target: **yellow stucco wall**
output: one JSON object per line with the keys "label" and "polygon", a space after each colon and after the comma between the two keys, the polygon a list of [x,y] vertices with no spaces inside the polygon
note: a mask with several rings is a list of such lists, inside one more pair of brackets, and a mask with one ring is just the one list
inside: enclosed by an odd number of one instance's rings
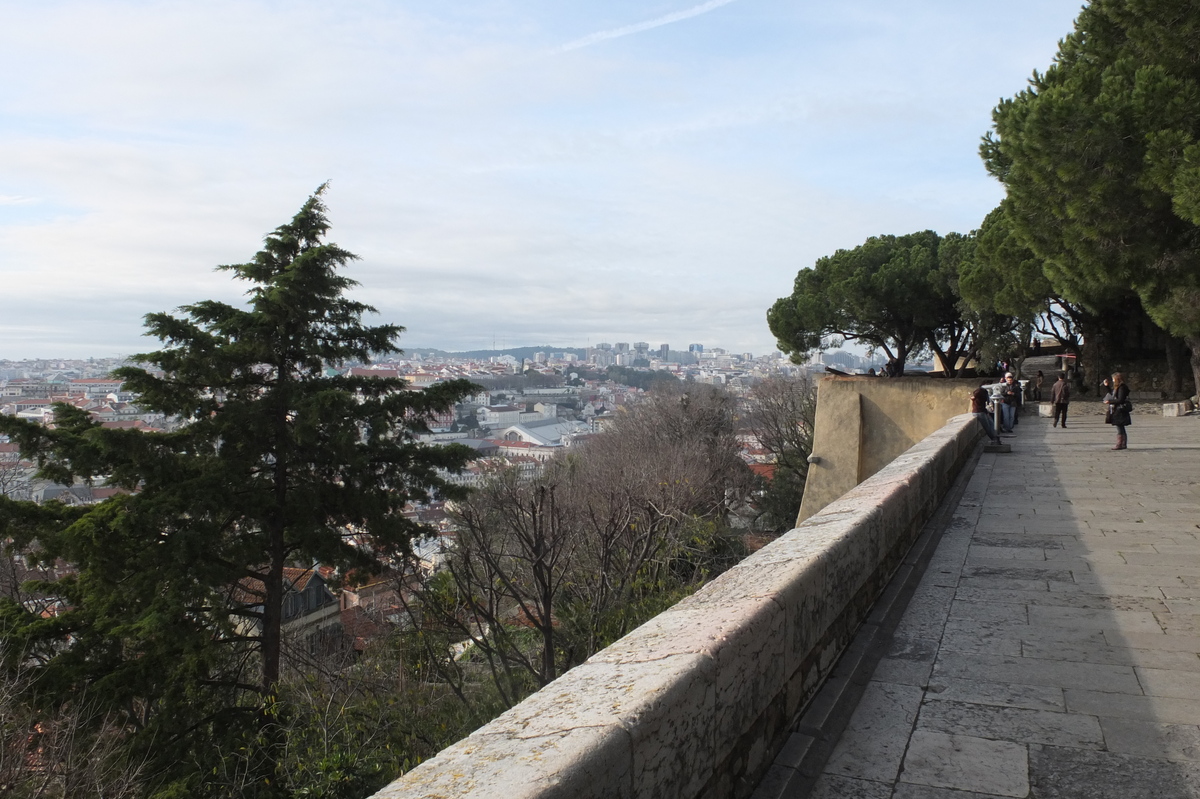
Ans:
{"label": "yellow stucco wall", "polygon": [[880,470],[900,454],[944,425],[952,417],[970,411],[970,395],[983,381],[979,379],[962,380],[921,377],[892,378],[828,376],[819,381],[813,452],[820,461],[810,466],[797,524],[813,515]]}

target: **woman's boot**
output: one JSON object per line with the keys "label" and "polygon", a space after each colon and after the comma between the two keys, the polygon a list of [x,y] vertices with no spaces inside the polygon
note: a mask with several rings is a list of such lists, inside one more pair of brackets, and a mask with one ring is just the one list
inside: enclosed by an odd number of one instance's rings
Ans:
{"label": "woman's boot", "polygon": [[1123,450],[1127,448],[1127,435],[1118,435],[1117,439],[1117,443],[1110,449],[1114,450]]}

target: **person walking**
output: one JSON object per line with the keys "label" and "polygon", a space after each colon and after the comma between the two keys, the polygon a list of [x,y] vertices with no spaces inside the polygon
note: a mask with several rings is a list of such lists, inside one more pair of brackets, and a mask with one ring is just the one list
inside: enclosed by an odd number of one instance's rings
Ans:
{"label": "person walking", "polygon": [[1001,390],[1002,404],[1001,433],[1013,433],[1016,422],[1016,416],[1020,403],[1021,386],[1016,381],[1012,372],[1007,372],[1004,377],[1004,382]]}
{"label": "person walking", "polygon": [[1042,400],[1042,388],[1044,381],[1044,376],[1042,371],[1038,370],[1035,377],[1032,400],[1039,402]]}
{"label": "person walking", "polygon": [[986,388],[988,384],[984,381],[973,393],[970,398],[971,404],[971,411],[984,429],[985,433],[993,444],[1000,444],[1001,440],[997,436],[991,416],[987,411],[987,405],[989,394]]}
{"label": "person walking", "polygon": [[1111,450],[1123,450],[1127,448],[1128,441],[1126,428],[1131,424],[1131,416],[1132,404],[1128,401],[1129,389],[1125,384],[1121,373],[1114,373],[1112,377],[1111,389],[1104,399],[1106,407],[1106,423],[1113,425],[1117,428],[1117,441]]}
{"label": "person walking", "polygon": [[1068,406],[1070,401],[1070,391],[1065,372],[1060,372],[1057,381],[1051,386],[1051,400],[1053,407],[1053,427],[1058,427],[1061,420],[1061,425],[1065,430],[1067,423]]}

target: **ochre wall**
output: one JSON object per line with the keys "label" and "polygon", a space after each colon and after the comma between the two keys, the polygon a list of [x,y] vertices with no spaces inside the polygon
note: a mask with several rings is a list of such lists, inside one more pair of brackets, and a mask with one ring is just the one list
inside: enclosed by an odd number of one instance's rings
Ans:
{"label": "ochre wall", "polygon": [[982,381],[919,377],[893,378],[829,376],[819,381],[813,453],[820,461],[810,466],[797,525],[879,471],[899,455],[941,427],[952,417],[969,411],[969,396]]}

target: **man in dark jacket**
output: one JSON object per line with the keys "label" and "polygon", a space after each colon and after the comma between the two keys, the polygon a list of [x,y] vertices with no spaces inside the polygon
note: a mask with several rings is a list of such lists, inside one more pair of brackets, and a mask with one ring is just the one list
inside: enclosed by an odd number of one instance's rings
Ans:
{"label": "man in dark jacket", "polygon": [[1051,399],[1053,406],[1053,426],[1057,427],[1061,421],[1061,425],[1065,430],[1070,396],[1069,385],[1066,380],[1065,372],[1060,372],[1058,379],[1051,389]]}

